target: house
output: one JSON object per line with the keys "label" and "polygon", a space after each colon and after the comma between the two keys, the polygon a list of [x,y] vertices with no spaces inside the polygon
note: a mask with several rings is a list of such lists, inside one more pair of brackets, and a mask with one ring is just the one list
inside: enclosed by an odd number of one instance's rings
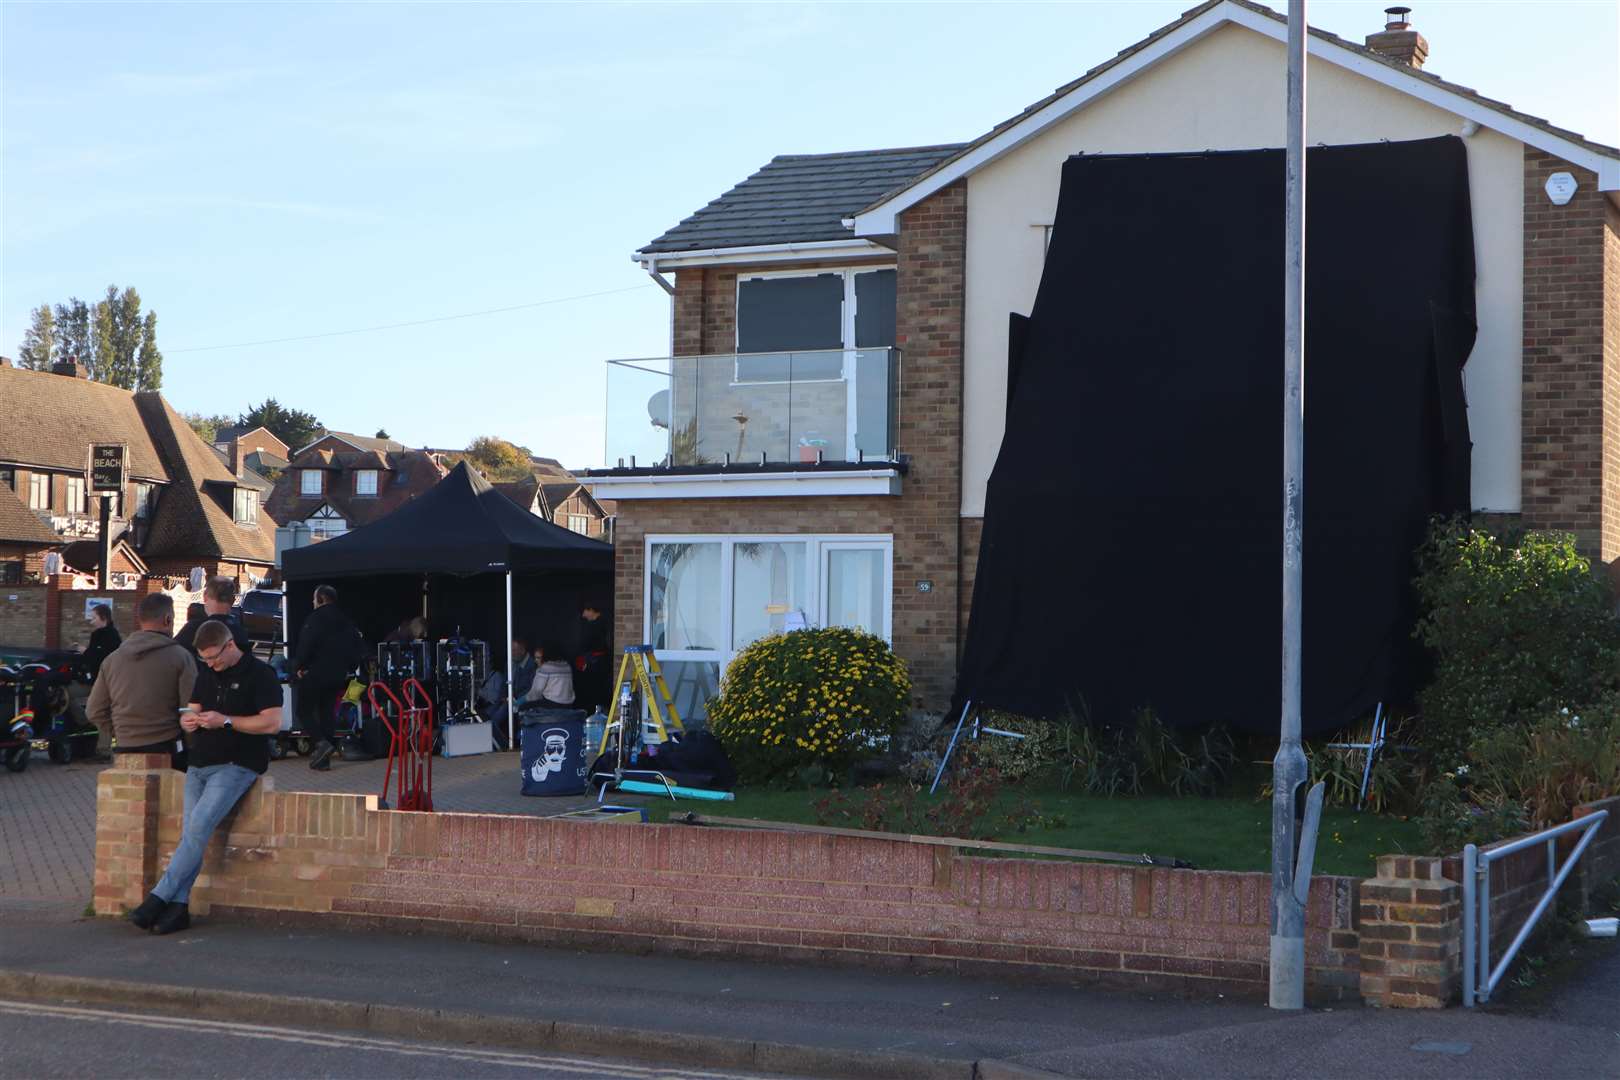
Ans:
{"label": "house", "polygon": [[576,476],[553,458],[531,458],[532,474],[523,480],[495,483],[491,485],[517,504],[548,521],[585,536],[611,541],[611,512],[595,499]]}
{"label": "house", "polygon": [[258,477],[274,476],[287,467],[290,451],[286,444],[262,426],[237,425],[218,429],[212,445],[239,475],[244,468],[251,469]]}
{"label": "house", "polygon": [[342,432],[328,432],[314,442],[291,453],[287,464],[275,481],[267,505],[276,519],[286,526],[301,524],[310,529],[314,540],[330,539],[375,521],[437,484],[447,471],[433,454],[408,448],[392,439],[369,438]]}
{"label": "house", "polygon": [[[1286,19],[1249,0],[1209,0],[966,144],[777,158],[633,254],[672,294],[671,357],[609,364],[607,467],[585,476],[595,495],[617,501],[616,631],[619,642],[651,642],[676,669],[709,686],[736,650],[800,613],[810,625],[849,623],[886,636],[909,662],[920,701],[937,709],[949,699],[970,601],[988,482],[1005,426],[1009,313],[1028,313],[1040,280],[1064,162],[1073,154],[1195,152],[1278,147],[1283,143]],[[1589,553],[1612,565],[1620,558],[1620,435],[1620,153],[1425,71],[1429,45],[1398,9],[1361,44],[1313,29],[1308,41],[1310,145],[1459,136],[1467,149],[1477,262],[1478,337],[1466,370],[1474,500],[1478,511],[1510,516],[1527,527],[1573,530]],[[1400,243],[1400,218],[1367,223],[1381,243]]]}
{"label": "house", "polygon": [[127,484],[113,507],[113,573],[186,577],[195,566],[249,585],[263,578],[273,562],[273,522],[262,512],[257,491],[242,482],[157,392],[135,393],[85,379],[83,367],[68,361],[45,373],[0,364],[0,578],[13,582],[42,577],[48,552],[61,552],[70,567],[96,569],[101,555],[81,543],[99,537],[99,515],[95,498],[87,492],[88,450],[92,443],[121,442],[128,446]]}

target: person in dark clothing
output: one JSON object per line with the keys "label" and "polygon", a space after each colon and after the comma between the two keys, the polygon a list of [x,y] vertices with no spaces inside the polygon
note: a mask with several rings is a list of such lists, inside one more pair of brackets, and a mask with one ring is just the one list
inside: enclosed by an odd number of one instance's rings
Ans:
{"label": "person in dark clothing", "polygon": [[202,622],[207,618],[207,609],[201,602],[193,602],[188,605],[186,618],[184,625],[189,625]]}
{"label": "person in dark clothing", "polygon": [[[251,656],[252,646],[246,632],[232,612],[237,593],[237,584],[233,579],[220,576],[210,579],[204,590],[202,605],[205,610],[205,619],[195,622],[188,621],[175,636],[175,640],[194,654],[198,652],[194,642],[200,627],[207,621],[218,621],[224,623],[229,629],[238,649]],[[199,658],[199,671],[204,666]]]}
{"label": "person in dark clothing", "polygon": [[610,628],[599,607],[592,603],[586,603],[581,607],[579,649],[575,662],[576,706],[588,712],[609,706],[608,697],[611,691],[611,657]]}
{"label": "person in dark clothing", "polygon": [[81,669],[86,680],[93,682],[99,672],[102,662],[116,650],[122,642],[122,637],[113,622],[113,612],[108,604],[96,604],[91,609],[91,620],[94,625],[89,642],[80,659]]}
{"label": "person in dark clothing", "polygon": [[228,626],[209,620],[195,634],[196,653],[205,666],[192,691],[189,711],[181,718],[181,726],[189,735],[189,759],[186,777],[182,836],[162,878],[143,902],[127,916],[138,928],[168,934],[189,927],[189,896],[210,838],[219,824],[269,765],[269,736],[280,729],[282,691],[273,669],[238,648]]}
{"label": "person in dark clothing", "polygon": [[317,739],[308,767],[320,771],[328,770],[335,751],[335,715],[337,699],[347,687],[351,671],[362,658],[363,640],[357,627],[336,604],[337,591],[329,585],[321,585],[314,590],[313,609],[300,628],[293,653],[291,666],[297,680],[299,714],[303,730]]}

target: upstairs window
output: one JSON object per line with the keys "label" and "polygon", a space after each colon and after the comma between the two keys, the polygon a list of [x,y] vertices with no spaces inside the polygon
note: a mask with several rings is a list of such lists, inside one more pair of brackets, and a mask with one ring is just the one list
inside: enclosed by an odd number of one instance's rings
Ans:
{"label": "upstairs window", "polygon": [[0,482],[15,491],[16,489],[16,481],[15,470],[12,468],[0,468]]}
{"label": "upstairs window", "polygon": [[238,487],[234,489],[233,512],[233,517],[236,523],[242,525],[256,525],[258,521],[258,493],[251,489]]}
{"label": "upstairs window", "polygon": [[378,470],[358,470],[354,475],[354,493],[358,496],[376,496],[378,491]]}
{"label": "upstairs window", "polygon": [[144,519],[152,513],[154,485],[143,483],[132,484],[133,503],[130,513],[131,518]]}
{"label": "upstairs window", "polygon": [[51,478],[48,473],[32,472],[29,475],[28,505],[31,509],[40,510],[51,510]]}
{"label": "upstairs window", "polygon": [[566,518],[566,525],[569,530],[582,535],[590,535],[590,519],[589,515],[569,514]]}
{"label": "upstairs window", "polygon": [[736,383],[836,381],[847,377],[842,350],[890,348],[895,343],[896,271],[880,269],[800,274],[772,274],[739,279],[737,296]]}
{"label": "upstairs window", "polygon": [[312,469],[302,469],[299,476],[300,494],[304,496],[318,496],[322,494],[323,487],[322,482],[322,474],[320,470]]}
{"label": "upstairs window", "polygon": [[73,476],[66,478],[66,510],[70,513],[85,513],[85,480],[81,477]]}

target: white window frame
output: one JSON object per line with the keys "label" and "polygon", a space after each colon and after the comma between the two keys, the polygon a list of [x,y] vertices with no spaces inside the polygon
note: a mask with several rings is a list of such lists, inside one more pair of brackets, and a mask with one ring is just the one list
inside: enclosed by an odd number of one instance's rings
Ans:
{"label": "white window frame", "polygon": [[[354,494],[359,497],[374,497],[378,495],[379,481],[379,470],[373,469],[361,469],[354,472]],[[370,478],[370,491],[363,489],[362,480],[366,477]]]}
{"label": "white window frame", "polygon": [[[324,484],[321,478],[322,470],[305,468],[299,470],[299,493],[301,497],[318,496],[323,494]],[[309,480],[312,475],[315,479],[315,485],[312,491],[310,487]]]}
{"label": "white window frame", "polygon": [[65,480],[65,504],[67,513],[74,514],[81,514],[86,512],[85,481],[82,476],[67,476]]}
{"label": "white window frame", "polygon": [[590,516],[583,514],[566,514],[567,529],[581,535],[590,535]]}
{"label": "white window frame", "polygon": [[51,510],[52,480],[51,474],[38,471],[30,471],[29,476],[28,507],[35,510]]}
{"label": "white window frame", "polygon": [[717,663],[722,674],[738,651],[729,647],[733,637],[734,548],[739,543],[797,542],[806,544],[806,594],[812,607],[804,613],[808,626],[822,627],[825,607],[824,572],[827,550],[880,549],[884,552],[884,588],[883,638],[893,644],[893,534],[816,534],[780,533],[776,534],[650,534],[644,537],[643,566],[643,642],[651,641],[652,550],[655,545],[682,543],[719,543],[721,547],[720,638],[728,647],[713,650],[656,650],[656,657],[661,661],[705,661]]}
{"label": "white window frame", "polygon": [[[847,268],[828,268],[754,272],[738,276],[735,285],[733,311],[734,332],[733,349],[734,370],[732,386],[783,385],[790,382],[817,383],[847,382],[853,395],[853,354],[857,352],[855,341],[856,300],[855,277],[863,273],[897,270],[897,265],[878,264]],[[837,378],[813,379],[743,379],[736,365],[742,356],[774,354],[742,353],[740,349],[740,295],[742,285],[745,281],[781,278],[808,278],[838,274],[843,280],[843,299],[841,303],[841,350],[844,354],[843,373]],[[839,350],[794,350],[803,352],[840,351]],[[893,349],[894,343],[890,342],[887,347]]]}
{"label": "white window frame", "polygon": [[249,526],[256,525],[258,521],[258,492],[250,488],[238,487],[233,490],[233,519],[237,525]]}

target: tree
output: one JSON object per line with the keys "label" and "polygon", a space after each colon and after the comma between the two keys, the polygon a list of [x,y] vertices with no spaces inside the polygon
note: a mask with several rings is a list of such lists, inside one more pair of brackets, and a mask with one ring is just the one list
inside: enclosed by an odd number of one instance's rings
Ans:
{"label": "tree", "polygon": [[49,370],[56,357],[56,325],[54,313],[49,305],[41,305],[31,312],[31,324],[24,336],[19,352],[20,367],[33,370]]}
{"label": "tree", "polygon": [[310,413],[286,408],[273,398],[269,398],[240,416],[237,423],[249,428],[262,426],[288,446],[292,451],[296,451],[320,438],[327,432],[317,418]]}
{"label": "tree", "polygon": [[526,478],[532,473],[529,457],[513,444],[497,437],[484,436],[476,439],[470,444],[465,453],[466,459],[483,473],[492,482],[514,481]]}
{"label": "tree", "polygon": [[131,286],[121,290],[109,284],[104,299],[91,305],[75,297],[54,306],[42,305],[34,310],[19,353],[24,367],[47,371],[55,361],[75,361],[83,365],[90,379],[133,390],[158,390],[161,386],[162,355],[157,346],[155,312],[143,312],[140,294]]}
{"label": "tree", "polygon": [[232,426],[235,422],[234,418],[228,415],[208,415],[197,413],[184,413],[183,417],[190,427],[206,442],[212,444],[215,440],[220,429]]}

